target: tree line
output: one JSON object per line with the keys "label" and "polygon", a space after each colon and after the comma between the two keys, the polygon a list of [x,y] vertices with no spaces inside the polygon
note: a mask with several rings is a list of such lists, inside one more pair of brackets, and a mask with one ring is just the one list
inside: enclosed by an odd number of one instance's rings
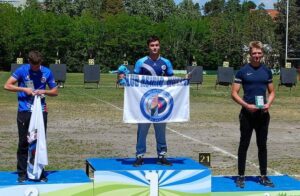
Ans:
{"label": "tree line", "polygon": [[[81,72],[83,65],[87,63],[89,58],[94,58],[96,64],[100,64],[103,72],[115,69],[126,60],[132,65],[140,57],[147,55],[146,39],[151,35],[158,35],[161,39],[162,55],[171,60],[175,69],[183,69],[193,61],[207,69],[216,69],[225,60],[230,62],[230,66],[238,68],[245,62],[245,46],[252,40],[259,40],[271,47],[267,52],[269,65],[273,66],[276,61],[283,62],[284,58],[285,36],[285,6],[286,0],[280,0],[276,6],[280,13],[275,21],[265,12],[263,4],[257,5],[251,1],[245,1],[241,4],[239,0],[212,0],[206,3],[202,8],[191,0],[183,0],[180,4],[176,5],[173,0],[150,0],[146,1],[134,0],[46,0],[42,3],[36,0],[27,0],[26,6],[17,8],[5,3],[0,3],[0,24],[2,28],[0,32],[0,70],[9,70],[11,65],[19,56],[25,58],[28,51],[35,49],[41,51],[44,55],[44,65],[53,64],[58,59],[63,63],[67,64],[69,72]],[[289,49],[294,56],[300,49],[300,2],[295,0],[290,0],[290,19]]]}

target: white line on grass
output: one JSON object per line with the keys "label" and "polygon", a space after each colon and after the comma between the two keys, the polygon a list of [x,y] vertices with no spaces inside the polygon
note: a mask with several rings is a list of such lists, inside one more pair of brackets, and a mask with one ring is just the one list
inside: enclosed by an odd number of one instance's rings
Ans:
{"label": "white line on grass", "polygon": [[[229,157],[231,157],[237,159],[238,157],[227,151],[211,144],[207,143],[201,141],[191,137],[183,134],[175,130],[168,127],[167,128],[167,129],[176,134],[185,138],[201,144],[204,145],[208,146],[214,150],[220,152]],[[99,101],[109,105],[112,106],[118,110],[123,111],[123,108],[121,108],[117,106],[113,105],[113,104],[103,100],[96,97],[83,92],[82,93],[84,94]],[[282,173],[273,169],[269,168],[268,167],[268,171],[272,171],[275,175],[283,175]],[[257,168],[259,168],[260,167],[256,164],[252,162],[247,160],[247,164],[248,163],[253,166]],[[297,178],[297,175],[293,175],[296,176]]]}
{"label": "white line on grass", "polygon": [[88,94],[81,91],[81,92],[87,96],[95,99],[99,101],[109,105],[117,109],[118,110],[123,111],[123,109],[119,107],[114,105],[111,103],[98,98],[94,96]]}
{"label": "white line on grass", "polygon": [[[205,145],[210,147],[211,148],[215,151],[221,152],[222,153],[229,157],[231,157],[237,159],[238,159],[238,157],[227,151],[211,144],[210,143],[206,143],[199,140],[183,134],[175,130],[168,127],[166,128],[168,129],[172,132],[177,134],[185,138],[201,144],[201,145]],[[273,169],[269,168],[268,169],[268,170],[273,172],[274,174],[279,175],[283,175],[283,174]],[[257,168],[259,168],[260,167],[256,164],[252,162],[247,160],[247,164],[248,163],[253,166]]]}

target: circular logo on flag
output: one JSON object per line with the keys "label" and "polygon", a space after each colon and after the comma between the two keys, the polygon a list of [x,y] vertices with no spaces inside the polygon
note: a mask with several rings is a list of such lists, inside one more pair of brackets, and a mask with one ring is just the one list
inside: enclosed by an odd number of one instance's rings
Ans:
{"label": "circular logo on flag", "polygon": [[164,120],[168,118],[170,115],[172,111],[173,107],[173,98],[170,94],[170,93],[161,89],[151,89],[144,94],[141,99],[140,106],[141,111],[144,117],[149,120],[153,122],[159,122]]}

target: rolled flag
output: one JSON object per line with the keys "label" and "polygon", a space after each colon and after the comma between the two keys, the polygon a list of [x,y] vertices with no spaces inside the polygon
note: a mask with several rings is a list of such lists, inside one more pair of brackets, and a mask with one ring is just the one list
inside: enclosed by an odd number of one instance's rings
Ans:
{"label": "rolled flag", "polygon": [[39,180],[42,172],[46,164],[47,165],[48,165],[48,161],[47,148],[45,132],[44,122],[40,96],[36,95],[34,99],[34,102],[32,108],[32,113],[29,126],[28,135],[28,137],[27,135],[29,145],[28,154],[27,174],[29,179],[34,180]]}

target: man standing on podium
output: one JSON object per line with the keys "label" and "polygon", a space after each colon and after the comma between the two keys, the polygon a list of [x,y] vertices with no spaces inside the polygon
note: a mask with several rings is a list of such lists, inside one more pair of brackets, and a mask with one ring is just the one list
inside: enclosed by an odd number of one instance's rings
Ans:
{"label": "man standing on podium", "polygon": [[[265,186],[274,187],[274,185],[271,180],[267,176],[267,143],[268,129],[270,118],[269,112],[268,111],[275,97],[274,87],[272,79],[272,73],[261,61],[263,57],[263,44],[258,41],[253,41],[249,43],[250,63],[245,65],[237,72],[232,89],[232,99],[243,107],[239,115],[240,127],[240,141],[238,151],[238,177],[236,181],[236,185],[241,188],[244,188],[245,184],[245,171],[247,151],[249,146],[253,130],[254,129],[256,133],[256,139],[258,150],[259,167],[261,176],[259,176],[259,183]],[[242,85],[244,93],[243,99],[239,96],[239,92]],[[268,96],[266,96],[266,92],[268,89]]]}
{"label": "man standing on podium", "polygon": [[[134,74],[144,75],[161,76],[173,76],[173,66],[169,60],[160,56],[160,39],[156,36],[151,36],[147,41],[149,51],[149,55],[144,57],[140,59],[136,62],[134,70]],[[157,164],[169,166],[173,164],[166,159],[167,150],[166,135],[166,123],[153,123],[154,128],[155,130],[155,134],[157,146],[157,151],[158,159]],[[136,159],[133,166],[137,167],[141,166],[144,162],[143,157],[146,152],[146,139],[151,123],[138,123],[137,137],[136,152]]]}
{"label": "man standing on podium", "polygon": [[[57,86],[54,79],[51,71],[47,68],[41,65],[42,61],[42,54],[38,51],[31,51],[28,55],[29,64],[26,64],[17,69],[9,78],[4,86],[5,89],[12,92],[17,92],[18,98],[18,106],[17,121],[19,141],[18,145],[17,156],[17,162],[18,182],[21,183],[25,182],[27,178],[26,174],[27,170],[28,148],[29,144],[27,139],[30,120],[32,112],[32,108],[35,95],[40,95],[57,96],[58,94]],[[47,124],[47,108],[44,96],[41,100],[45,130],[46,132]],[[40,178],[40,181],[44,182],[48,181],[43,171]],[[46,85],[48,85],[50,89],[46,91]],[[18,82],[18,86],[14,85]]]}

